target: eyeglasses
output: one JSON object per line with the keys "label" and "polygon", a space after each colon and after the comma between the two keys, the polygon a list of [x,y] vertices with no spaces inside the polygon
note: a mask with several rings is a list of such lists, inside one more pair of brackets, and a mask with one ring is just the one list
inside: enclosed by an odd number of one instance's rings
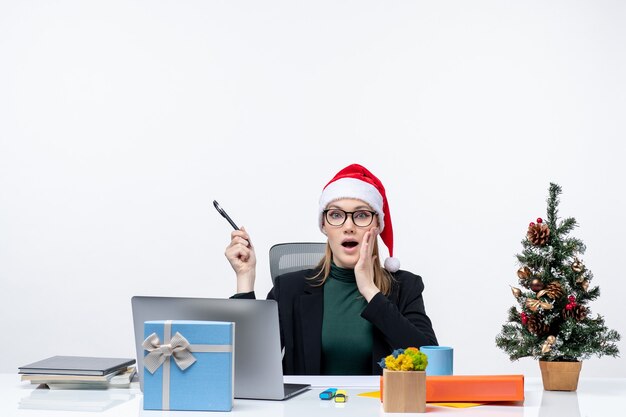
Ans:
{"label": "eyeglasses", "polygon": [[354,224],[358,227],[366,227],[371,225],[374,217],[377,213],[373,211],[363,210],[358,210],[350,213],[340,209],[328,209],[323,211],[327,223],[333,226],[342,226],[346,221],[349,215],[350,215]]}

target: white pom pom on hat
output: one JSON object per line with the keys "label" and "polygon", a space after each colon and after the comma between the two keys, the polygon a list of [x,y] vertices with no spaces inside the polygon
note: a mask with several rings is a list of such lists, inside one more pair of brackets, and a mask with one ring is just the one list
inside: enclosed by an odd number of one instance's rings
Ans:
{"label": "white pom pom on hat", "polygon": [[323,222],[323,212],[330,203],[339,199],[346,198],[353,198],[361,200],[369,204],[379,217],[381,239],[388,249],[390,257],[384,260],[385,269],[391,272],[395,272],[399,270],[400,262],[397,258],[393,258],[393,230],[389,208],[384,187],[379,179],[363,166],[356,164],[352,164],[339,171],[329,182],[324,188],[320,197],[319,204],[319,226],[322,230]]}

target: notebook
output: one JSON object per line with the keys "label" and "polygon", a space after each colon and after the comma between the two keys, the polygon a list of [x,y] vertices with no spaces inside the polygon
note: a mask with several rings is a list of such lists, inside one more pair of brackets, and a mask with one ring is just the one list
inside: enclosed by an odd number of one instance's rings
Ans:
{"label": "notebook", "polygon": [[135,359],[125,358],[82,357],[76,356],[54,356],[18,368],[20,374],[42,374],[65,375],[92,375],[96,376],[105,375],[125,368],[135,363]]}
{"label": "notebook", "polygon": [[283,400],[310,389],[310,384],[285,384],[283,379],[277,302],[271,300],[192,298],[135,296],[131,299],[140,386],[143,392],[143,363],[144,351],[142,347],[144,336],[143,326],[145,321],[156,320],[201,320],[235,322],[235,398],[250,399]]}

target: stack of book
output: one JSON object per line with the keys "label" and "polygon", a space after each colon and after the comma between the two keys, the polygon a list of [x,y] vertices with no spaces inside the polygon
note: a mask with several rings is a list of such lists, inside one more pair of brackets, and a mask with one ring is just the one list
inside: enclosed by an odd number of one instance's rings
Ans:
{"label": "stack of book", "polygon": [[23,366],[18,368],[22,381],[28,381],[34,384],[45,384],[51,389],[91,389],[128,388],[136,371],[134,366],[135,360],[127,358],[110,358],[67,356],[55,356]]}

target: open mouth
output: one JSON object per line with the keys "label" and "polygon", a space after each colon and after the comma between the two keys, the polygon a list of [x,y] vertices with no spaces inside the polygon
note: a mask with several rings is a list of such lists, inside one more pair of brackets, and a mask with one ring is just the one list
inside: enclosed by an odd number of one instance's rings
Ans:
{"label": "open mouth", "polygon": [[354,241],[344,241],[346,242],[342,242],[342,246],[348,248],[353,248],[357,246],[358,244],[358,242]]}

